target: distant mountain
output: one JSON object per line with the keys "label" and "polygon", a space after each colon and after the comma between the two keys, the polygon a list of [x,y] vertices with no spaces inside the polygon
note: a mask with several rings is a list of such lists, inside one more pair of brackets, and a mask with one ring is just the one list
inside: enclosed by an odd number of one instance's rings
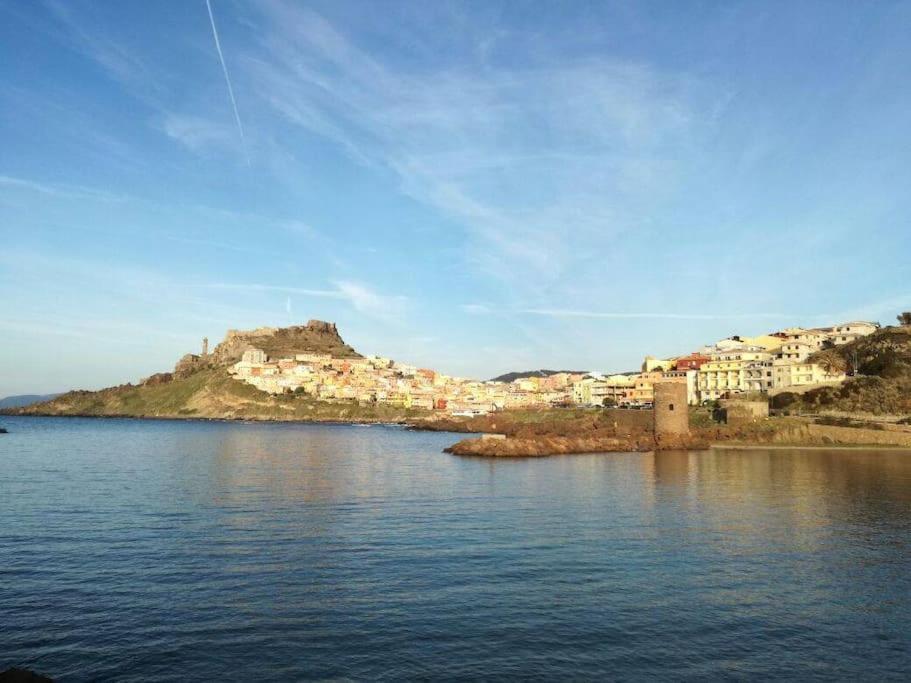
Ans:
{"label": "distant mountain", "polygon": [[7,408],[15,408],[27,406],[36,403],[51,400],[61,394],[49,394],[47,395],[18,395],[10,396],[0,399],[0,409]]}
{"label": "distant mountain", "polygon": [[490,381],[505,382],[511,382],[517,379],[522,379],[527,378],[538,377],[542,378],[561,373],[580,374],[586,374],[590,371],[576,370],[556,370],[540,369],[531,371],[511,372],[495,377]]}

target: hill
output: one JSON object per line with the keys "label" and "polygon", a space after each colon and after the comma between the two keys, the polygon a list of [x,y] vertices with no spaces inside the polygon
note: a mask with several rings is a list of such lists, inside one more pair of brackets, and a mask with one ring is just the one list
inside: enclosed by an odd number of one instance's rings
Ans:
{"label": "hill", "polygon": [[8,414],[25,415],[58,415],[81,416],[291,420],[332,421],[395,422],[423,415],[423,411],[400,409],[385,405],[362,406],[352,401],[327,402],[296,395],[272,396],[229,376],[225,367],[208,367],[181,378],[175,378],[165,382],[149,382],[139,385],[128,384],[95,391],[71,391],[46,402],[4,411]]}
{"label": "hill", "polygon": [[25,406],[36,403],[50,400],[61,394],[49,394],[47,395],[16,395],[10,396],[0,399],[0,409],[9,408],[15,408]]}
{"label": "hill", "polygon": [[227,365],[239,361],[243,352],[250,348],[259,348],[272,358],[290,357],[297,353],[322,353],[342,358],[356,358],[361,356],[341,338],[334,323],[315,320],[310,320],[306,325],[281,328],[264,327],[249,331],[237,330],[229,330],[224,340],[216,346],[212,354],[213,362],[220,365]]}
{"label": "hill", "polygon": [[518,379],[537,377],[541,378],[563,373],[576,374],[585,374],[589,371],[571,370],[556,370],[540,369],[536,370],[506,373],[493,378],[489,381],[504,382],[508,383]]}
{"label": "hill", "polygon": [[[261,349],[271,358],[288,358],[300,353],[319,353],[341,358],[355,358],[361,356],[341,338],[334,323],[311,320],[305,325],[282,328],[263,327],[252,330],[228,330],[223,341],[216,346],[212,353],[204,355],[186,354],[177,362],[172,377],[183,378],[208,367],[225,367],[240,360],[244,352],[253,348]],[[153,376],[158,381],[169,381],[168,372]]]}
{"label": "hill", "polygon": [[307,325],[284,328],[260,328],[250,331],[231,330],[210,355],[187,354],[179,360],[173,372],[156,373],[137,385],[127,384],[95,391],[75,390],[29,406],[6,408],[3,413],[21,415],[121,416],[138,417],[294,420],[333,421],[395,422],[423,415],[423,411],[401,409],[386,405],[360,405],[352,401],[319,401],[300,395],[272,396],[229,376],[227,369],[249,348],[260,348],[276,359],[302,353],[324,353],[339,357],[359,357],[356,351],[342,340],[334,324],[311,320]]}
{"label": "hill", "polygon": [[824,365],[828,365],[860,375],[894,378],[911,374],[911,326],[890,326],[878,330],[872,334],[849,343],[820,351],[812,355],[809,360]]}
{"label": "hill", "polygon": [[841,385],[814,389],[800,395],[785,393],[775,396],[772,401],[773,407],[807,412],[834,411],[840,412],[903,415],[911,415],[911,326],[884,328],[847,344],[820,351],[810,356],[809,361],[856,374]]}

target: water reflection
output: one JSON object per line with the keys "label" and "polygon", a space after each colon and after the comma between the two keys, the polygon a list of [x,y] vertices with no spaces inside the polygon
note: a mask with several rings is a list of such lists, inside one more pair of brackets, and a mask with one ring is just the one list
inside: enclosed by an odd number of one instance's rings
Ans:
{"label": "water reflection", "polygon": [[[601,454],[518,460],[459,459],[440,452],[454,436],[369,427],[22,419],[2,445],[0,467],[0,610],[18,629],[0,640],[0,663],[36,664],[49,673],[79,679],[168,680],[179,670],[185,677],[375,678],[542,677],[576,679],[612,677],[897,677],[911,665],[907,637],[911,629],[911,575],[907,572],[911,526],[911,456],[885,451],[770,450]],[[149,659],[149,646],[167,655]]]}

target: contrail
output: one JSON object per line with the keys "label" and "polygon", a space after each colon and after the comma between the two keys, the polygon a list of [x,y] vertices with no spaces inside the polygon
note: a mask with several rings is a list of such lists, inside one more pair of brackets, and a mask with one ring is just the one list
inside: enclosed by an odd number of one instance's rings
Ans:
{"label": "contrail", "polygon": [[250,165],[250,161],[246,151],[245,138],[244,132],[231,82],[226,65],[221,47],[218,33],[216,27],[214,17],[210,0],[206,0],[207,7],[216,48],[223,71],[235,118],[241,139],[248,165]]}

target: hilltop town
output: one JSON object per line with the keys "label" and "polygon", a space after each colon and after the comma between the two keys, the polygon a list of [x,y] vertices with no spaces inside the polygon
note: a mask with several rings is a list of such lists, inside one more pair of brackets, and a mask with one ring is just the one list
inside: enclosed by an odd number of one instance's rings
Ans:
{"label": "hilltop town", "polygon": [[356,357],[307,352],[277,357],[253,345],[227,370],[234,378],[270,394],[301,394],[321,400],[348,400],[472,416],[501,410],[574,406],[651,408],[657,382],[678,382],[686,385],[687,403],[696,406],[725,397],[760,392],[772,396],[780,392],[800,392],[841,383],[856,370],[828,357],[816,360],[813,354],[855,341],[880,329],[878,323],[853,321],[822,328],[791,328],[751,337],[731,336],[684,355],[662,359],[646,356],[639,371],[617,374],[556,372],[547,376],[521,377],[510,382],[473,380],[455,377],[378,356]]}
{"label": "hilltop town", "polygon": [[[0,411],[20,415],[64,415],[402,423],[425,429],[573,437],[577,441],[558,445],[566,449],[591,448],[595,444],[577,440],[597,434],[613,439],[624,424],[649,432],[657,388],[675,385],[674,406],[686,404],[698,427],[694,437],[708,442],[788,437],[793,442],[807,442],[807,435],[783,418],[871,421],[905,432],[911,429],[911,313],[902,313],[899,326],[881,327],[874,322],[854,321],[821,328],[789,328],[755,336],[731,336],[668,359],[645,356],[639,371],[619,373],[535,371],[510,375],[511,381],[464,379],[379,356],[363,356],[342,340],[334,324],[315,320],[293,327],[230,331],[212,351],[204,339],[201,353],[182,356],[172,371],[153,374],[137,384],[126,384],[96,391],[75,390],[36,404]],[[742,420],[773,430],[768,434],[741,431]],[[717,432],[719,421],[731,428]],[[779,419],[769,421],[770,408]],[[539,448],[540,443],[521,446]]]}

